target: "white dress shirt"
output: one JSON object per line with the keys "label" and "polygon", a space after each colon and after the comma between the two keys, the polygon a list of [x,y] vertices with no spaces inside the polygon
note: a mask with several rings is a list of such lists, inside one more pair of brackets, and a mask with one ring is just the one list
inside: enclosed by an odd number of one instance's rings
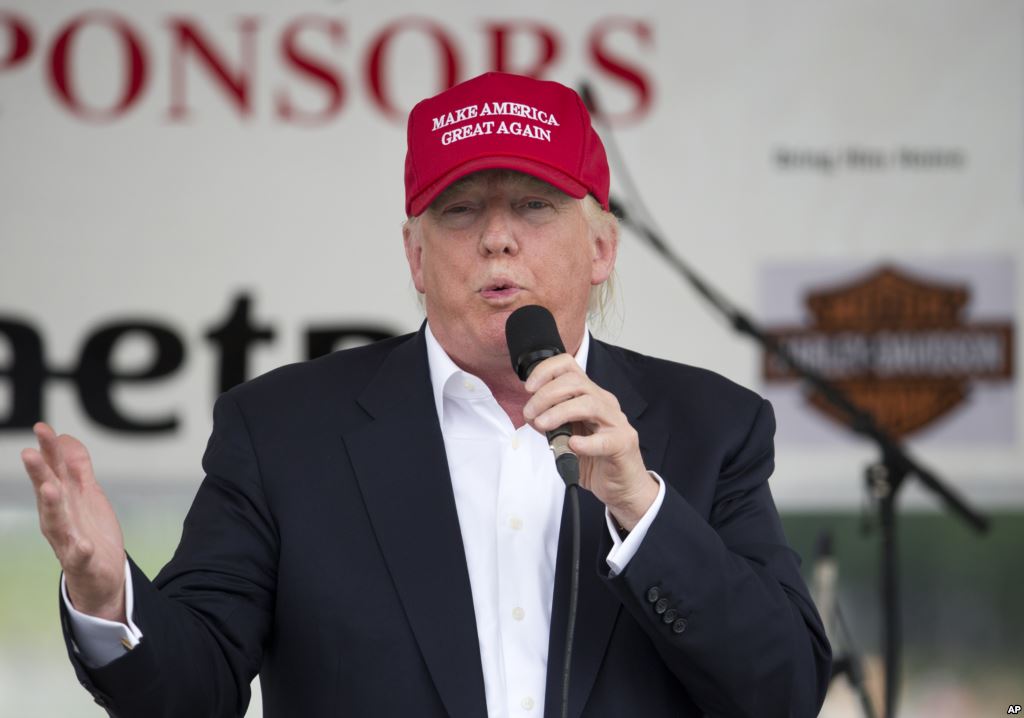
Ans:
{"label": "white dress shirt", "polygon": [[[489,717],[508,718],[543,715],[554,576],[564,490],[545,437],[526,424],[517,430],[482,380],[458,368],[437,341],[428,325],[426,340],[431,383],[446,452],[471,586]],[[62,594],[70,616],[75,649],[87,665],[97,668],[115,659],[140,641],[143,635],[132,622],[132,579],[126,569],[126,596],[129,625],[83,615],[72,607],[62,580]],[[664,497],[664,482],[652,472],[660,485],[656,501],[624,541],[620,538],[609,513],[605,512],[613,547],[606,559],[613,575],[622,571],[637,550]],[[575,360],[585,369],[590,344],[589,332],[585,332]]]}

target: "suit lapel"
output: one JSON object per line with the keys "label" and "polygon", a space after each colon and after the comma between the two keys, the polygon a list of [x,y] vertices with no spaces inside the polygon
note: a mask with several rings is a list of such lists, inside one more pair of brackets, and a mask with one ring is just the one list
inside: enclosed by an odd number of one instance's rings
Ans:
{"label": "suit lapel", "polygon": [[594,382],[616,396],[624,413],[639,435],[641,453],[647,468],[660,473],[668,440],[668,427],[648,410],[648,402],[635,386],[635,382],[639,381],[642,370],[632,366],[621,356],[622,350],[592,339],[588,362],[587,372]]}
{"label": "suit lapel", "polygon": [[454,718],[475,718],[487,713],[477,631],[467,566],[441,432],[437,419],[426,357],[423,330],[411,340],[395,349],[358,401],[374,419],[343,436],[379,544],[421,651],[447,712]]}
{"label": "suit lapel", "polygon": [[[581,524],[581,556],[579,596],[570,681],[569,717],[575,718],[580,715],[592,690],[597,673],[603,660],[615,621],[621,608],[621,603],[604,584],[598,569],[607,560],[601,549],[607,530],[604,506],[588,491],[580,490]],[[587,372],[593,381],[616,396],[623,411],[640,436],[640,447],[647,468],[659,471],[667,442],[667,432],[645,416],[647,402],[634,386],[625,367],[616,362],[609,347],[591,338]],[[548,657],[545,716],[554,717],[560,714],[563,663],[568,610],[571,551],[571,529],[569,505],[567,501],[563,510],[558,549]]]}

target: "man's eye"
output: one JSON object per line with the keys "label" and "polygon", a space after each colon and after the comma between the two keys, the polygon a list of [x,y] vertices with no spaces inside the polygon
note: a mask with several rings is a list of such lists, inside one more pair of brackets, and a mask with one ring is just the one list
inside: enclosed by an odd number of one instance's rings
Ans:
{"label": "man's eye", "polygon": [[524,201],[521,206],[525,209],[534,210],[540,210],[547,209],[551,205],[544,200],[534,199]]}

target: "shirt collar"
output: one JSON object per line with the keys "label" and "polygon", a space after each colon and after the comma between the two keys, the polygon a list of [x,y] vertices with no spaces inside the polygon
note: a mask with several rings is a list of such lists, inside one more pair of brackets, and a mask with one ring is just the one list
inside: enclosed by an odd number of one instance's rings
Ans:
{"label": "shirt collar", "polygon": [[[444,426],[444,398],[446,394],[453,397],[468,399],[491,397],[491,391],[484,382],[477,377],[460,369],[453,361],[434,336],[428,321],[425,331],[429,371],[439,423]],[[589,351],[590,337],[589,328],[585,327],[580,347],[574,358],[585,372]]]}

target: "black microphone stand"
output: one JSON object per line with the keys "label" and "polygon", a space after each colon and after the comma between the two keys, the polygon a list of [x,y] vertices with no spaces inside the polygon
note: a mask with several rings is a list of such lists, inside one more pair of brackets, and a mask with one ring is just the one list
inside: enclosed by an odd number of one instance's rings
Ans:
{"label": "black microphone stand", "polygon": [[833,550],[833,540],[831,531],[826,529],[820,533],[816,550],[812,594],[819,609],[826,633],[832,643],[833,659],[829,684],[844,675],[859,699],[865,718],[876,718],[875,708],[871,701],[865,681],[861,653],[845,620],[836,588],[838,576],[838,562]]}
{"label": "black microphone stand", "polygon": [[[873,416],[856,406],[838,386],[796,358],[788,349],[766,333],[746,314],[706,281],[679,256],[675,253],[649,220],[645,221],[626,210],[622,203],[613,198],[610,202],[611,208],[623,224],[644,240],[704,298],[725,319],[736,332],[751,339],[770,355],[778,359],[830,404],[841,412],[845,425],[853,432],[873,442],[878,448],[880,460],[868,468],[866,478],[869,493],[877,505],[881,530],[883,637],[885,672],[885,718],[895,718],[901,654],[901,633],[897,543],[898,514],[896,508],[898,493],[906,478],[913,476],[940,498],[948,509],[978,532],[987,532],[989,520],[973,509],[946,483],[910,455],[896,439],[878,425]],[[602,127],[602,135],[624,187],[632,189],[633,205],[648,215],[615,144],[610,128],[605,125],[588,86],[583,84],[581,94],[592,115]]]}
{"label": "black microphone stand", "polygon": [[875,711],[866,687],[860,653],[855,646],[852,634],[845,621],[837,598],[833,608],[836,624],[846,647],[846,652],[834,659],[830,681],[844,674],[859,698],[865,718],[876,718]]}

